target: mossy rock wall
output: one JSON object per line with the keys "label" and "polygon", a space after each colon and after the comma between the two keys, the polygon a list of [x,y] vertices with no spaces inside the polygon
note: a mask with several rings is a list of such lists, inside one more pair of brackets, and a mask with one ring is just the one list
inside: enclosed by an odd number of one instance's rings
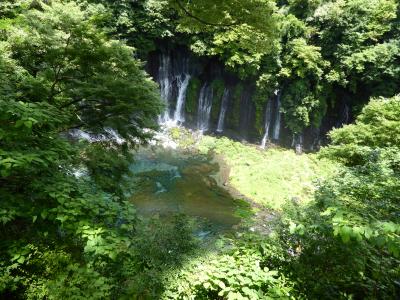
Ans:
{"label": "mossy rock wall", "polygon": [[217,124],[219,116],[220,109],[223,95],[224,94],[225,84],[223,80],[221,79],[215,79],[211,84],[211,85],[213,89],[213,102],[211,112],[211,124]]}
{"label": "mossy rock wall", "polygon": [[198,106],[198,99],[200,91],[201,85],[201,83],[199,79],[195,77],[194,77],[190,79],[189,85],[187,91],[185,107],[186,117],[186,121],[190,123],[194,123],[197,114]]}
{"label": "mossy rock wall", "polygon": [[264,91],[260,89],[256,89],[256,91],[252,99],[253,102],[255,106],[255,119],[254,126],[256,130],[256,132],[258,136],[262,136],[264,134],[265,120],[265,108],[267,101],[271,101],[270,97],[268,97],[269,95]]}
{"label": "mossy rock wall", "polygon": [[233,91],[229,108],[227,112],[226,120],[226,124],[228,128],[235,130],[239,129],[240,123],[240,116],[241,96],[243,92],[244,88],[242,83],[238,83],[233,90]]}

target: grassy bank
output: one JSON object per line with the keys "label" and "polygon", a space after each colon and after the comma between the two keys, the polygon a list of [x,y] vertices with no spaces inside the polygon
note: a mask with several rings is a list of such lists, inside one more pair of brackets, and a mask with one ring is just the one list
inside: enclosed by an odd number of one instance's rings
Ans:
{"label": "grassy bank", "polygon": [[173,129],[171,135],[174,139],[178,140],[180,145],[186,147],[190,145],[205,154],[210,153],[214,153],[222,156],[230,170],[229,175],[229,184],[239,192],[257,203],[269,208],[278,209],[288,200],[295,200],[299,202],[307,202],[312,198],[319,181],[335,170],[333,163],[327,161],[318,159],[315,154],[310,154],[296,155],[293,150],[278,148],[271,148],[264,151],[255,145],[245,144],[231,140],[225,137],[202,136],[195,145],[194,140],[189,133],[182,129]]}
{"label": "grassy bank", "polygon": [[270,208],[279,209],[284,202],[291,199],[302,202],[308,201],[312,198],[318,182],[334,170],[334,166],[330,163],[324,160],[317,159],[316,155],[312,154],[297,155],[291,150],[276,148],[265,150],[260,149],[256,146],[243,144],[224,137],[220,138],[205,136],[200,140],[198,147],[199,151],[206,153],[210,151],[222,155],[230,169],[229,178],[230,185],[235,188],[241,193],[256,202]]}

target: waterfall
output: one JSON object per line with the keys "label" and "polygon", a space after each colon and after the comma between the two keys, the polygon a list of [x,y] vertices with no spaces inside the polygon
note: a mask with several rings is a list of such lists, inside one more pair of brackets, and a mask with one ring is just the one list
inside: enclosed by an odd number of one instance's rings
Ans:
{"label": "waterfall", "polygon": [[207,83],[205,83],[202,87],[200,91],[199,101],[198,106],[197,127],[197,129],[203,132],[207,131],[209,129],[209,125],[210,115],[212,105],[213,91],[212,87]]}
{"label": "waterfall", "polygon": [[344,103],[343,106],[343,108],[341,109],[338,121],[336,123],[336,127],[339,128],[346,124],[348,124],[349,120],[349,117],[350,109],[347,103]]}
{"label": "waterfall", "polygon": [[226,111],[228,106],[229,98],[229,93],[230,95],[229,89],[225,88],[224,93],[222,99],[220,112],[217,126],[217,130],[215,130],[219,133],[222,133],[224,129],[224,124]]}
{"label": "waterfall", "polygon": [[296,148],[295,149],[296,154],[302,154],[303,150],[303,134],[301,133],[299,134],[293,134],[292,141],[292,147]]}
{"label": "waterfall", "polygon": [[191,76],[188,74],[181,74],[183,75],[177,77],[178,95],[175,113],[174,114],[174,121],[176,124],[185,122],[184,110],[184,107],[186,98],[186,94],[190,79]]}
{"label": "waterfall", "polygon": [[281,95],[282,91],[277,91],[275,92],[276,96],[276,101],[275,114],[276,114],[274,126],[273,131],[272,139],[277,140],[279,140],[280,136],[281,120],[281,114],[280,110],[281,104]]}
{"label": "waterfall", "polygon": [[169,108],[169,103],[171,96],[172,92],[171,71],[171,60],[169,55],[163,53],[160,57],[160,63],[158,77],[158,81],[160,85],[161,99],[165,102],[166,106],[165,110],[159,117],[159,123],[161,124],[166,123],[170,121]]}
{"label": "waterfall", "polygon": [[95,134],[88,132],[83,131],[79,129],[73,129],[68,132],[71,137],[75,139],[80,139],[90,142],[88,143],[103,142],[113,142],[118,144],[121,145],[126,143],[126,140],[117,133],[118,132],[111,128],[106,127],[108,128],[104,128],[104,133],[96,134]]}
{"label": "waterfall", "polygon": [[320,128],[318,127],[316,128],[312,128],[312,137],[313,135],[312,143],[310,147],[310,151],[319,150],[321,145],[320,134]]}
{"label": "waterfall", "polygon": [[272,116],[272,110],[271,106],[272,106],[271,102],[273,101],[269,100],[268,101],[266,106],[265,117],[265,124],[264,129],[265,127],[265,132],[261,142],[261,148],[264,149],[265,149],[267,141],[268,141],[270,125]]}

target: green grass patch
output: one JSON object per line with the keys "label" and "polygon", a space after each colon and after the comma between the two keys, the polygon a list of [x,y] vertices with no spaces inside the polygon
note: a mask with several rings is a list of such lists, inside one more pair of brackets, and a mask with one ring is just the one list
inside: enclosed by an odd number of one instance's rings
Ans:
{"label": "green grass patch", "polygon": [[312,200],[319,181],[323,179],[333,172],[336,168],[331,162],[324,160],[318,159],[315,154],[310,154],[296,155],[293,150],[282,149],[278,148],[262,150],[254,145],[248,145],[233,141],[225,137],[220,138],[204,136],[198,146],[198,150],[203,153],[207,153],[212,151],[223,156],[230,169],[229,181],[231,185],[244,195],[250,198],[256,202],[270,208],[276,209],[280,209],[286,201],[295,198],[302,203]]}

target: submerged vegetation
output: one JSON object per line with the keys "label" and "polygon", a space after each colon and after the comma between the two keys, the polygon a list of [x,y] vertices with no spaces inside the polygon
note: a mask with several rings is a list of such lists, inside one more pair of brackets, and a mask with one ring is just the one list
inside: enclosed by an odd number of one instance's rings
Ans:
{"label": "submerged vegetation", "polygon": [[[400,8],[397,0],[234,0],[230,1],[130,0],[8,0],[0,2],[0,299],[397,299],[400,295],[400,108]],[[161,114],[168,115],[175,91],[169,77],[183,86],[180,75],[168,70],[166,78],[157,78],[164,96],[160,99],[158,86],[144,69],[160,68],[151,58],[166,50],[170,52],[188,51],[198,62],[190,68],[198,69],[206,60],[211,69],[187,83],[186,125],[194,125],[199,107],[197,100],[203,92],[207,127],[220,119],[224,95],[231,93],[232,100],[227,102],[225,125],[235,138],[261,136],[266,130],[267,150],[220,136],[205,135],[178,128],[170,129],[169,134],[178,144],[173,161],[160,161],[153,139],[157,132]],[[301,154],[271,143],[280,141],[281,123],[283,138],[301,146],[305,130],[317,130],[319,135],[329,131],[327,138],[318,136],[315,145],[321,151]],[[271,121],[265,112],[271,97],[275,97],[274,135],[267,135]],[[207,209],[212,210],[214,218],[226,218],[230,228],[216,228]],[[185,198],[190,198],[190,209],[203,210],[204,214],[185,212]],[[145,215],[141,210],[140,202],[157,207]],[[137,171],[146,160],[156,168]],[[149,154],[145,159],[137,150],[145,145]],[[161,208],[174,204],[172,213]]]}

